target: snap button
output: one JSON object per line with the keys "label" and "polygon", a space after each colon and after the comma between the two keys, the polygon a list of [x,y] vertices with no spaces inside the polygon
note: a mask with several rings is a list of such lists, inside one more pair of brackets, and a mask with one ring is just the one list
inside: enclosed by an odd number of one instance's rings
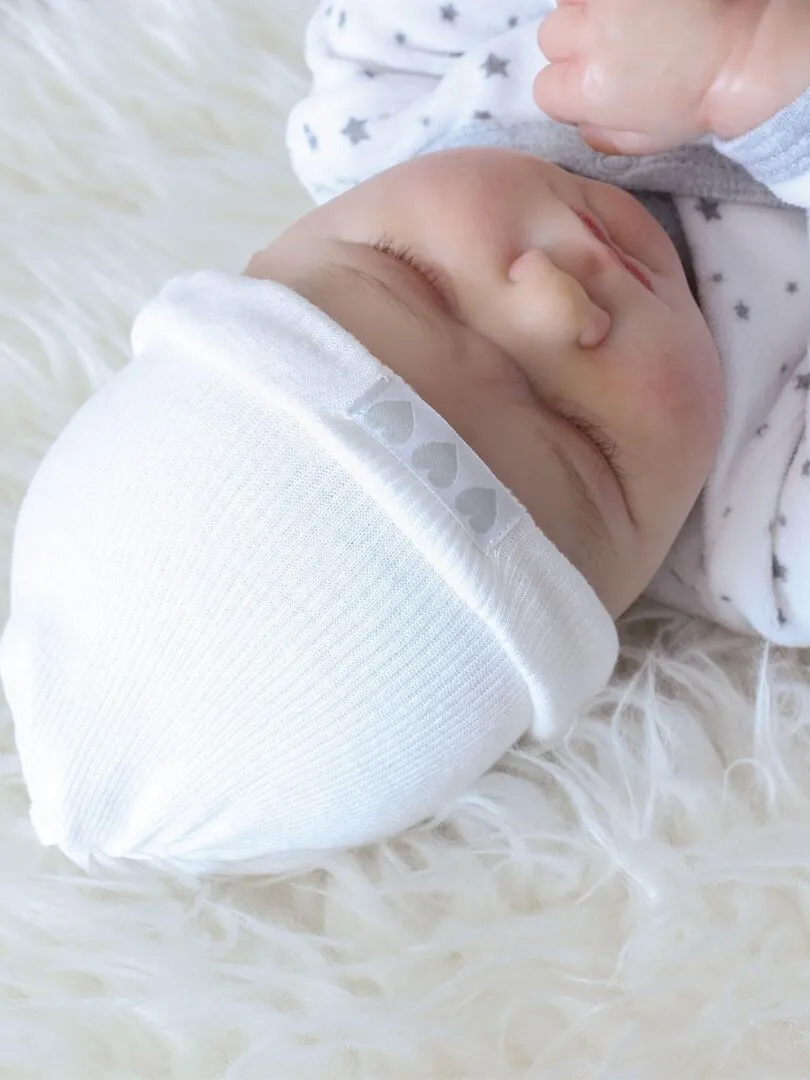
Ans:
{"label": "snap button", "polygon": [[618,175],[625,174],[633,169],[638,160],[634,157],[600,154],[597,156],[596,163],[599,171],[607,175]]}

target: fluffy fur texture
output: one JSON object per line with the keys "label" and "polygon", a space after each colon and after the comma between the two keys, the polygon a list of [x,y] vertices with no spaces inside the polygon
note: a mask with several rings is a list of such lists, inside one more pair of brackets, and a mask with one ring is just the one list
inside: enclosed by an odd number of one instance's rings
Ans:
{"label": "fluffy fur texture", "polygon": [[[0,715],[0,1074],[10,1080],[347,1080],[489,1080],[512,1078],[797,1080],[810,1074],[810,688],[803,672],[807,656],[781,655],[685,620],[643,610],[627,621],[620,676],[581,723],[569,746],[553,756],[517,751],[438,824],[372,850],[336,857],[320,871],[282,880],[197,881],[136,873],[89,879],[33,841],[6,708]],[[7,607],[7,568],[15,511],[39,457],[71,413],[126,358],[128,325],[138,305],[172,273],[198,265],[238,269],[252,250],[307,206],[285,165],[283,115],[304,86],[298,48],[309,4],[286,0],[53,0],[0,0],[0,536],[3,563],[0,617]]]}

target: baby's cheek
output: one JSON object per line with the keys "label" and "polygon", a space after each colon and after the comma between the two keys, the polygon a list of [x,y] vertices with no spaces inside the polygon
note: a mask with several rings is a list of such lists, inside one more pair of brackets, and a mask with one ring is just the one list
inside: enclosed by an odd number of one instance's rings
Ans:
{"label": "baby's cheek", "polygon": [[684,345],[677,355],[667,352],[642,375],[638,401],[645,420],[644,426],[653,442],[659,445],[662,452],[669,452],[694,461],[712,459],[716,451],[722,427],[723,409],[722,380],[716,350],[711,340],[698,335]]}

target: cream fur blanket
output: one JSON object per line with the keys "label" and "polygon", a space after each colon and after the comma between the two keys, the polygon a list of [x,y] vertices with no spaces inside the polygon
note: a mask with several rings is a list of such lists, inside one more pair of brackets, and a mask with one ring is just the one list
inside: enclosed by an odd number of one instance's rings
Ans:
{"label": "cream fur blanket", "polygon": [[[7,710],[0,712],[0,1073],[2,1080],[408,1080],[532,1078],[607,1080],[799,1080],[810,1075],[810,690],[800,657],[766,653],[704,626],[641,615],[626,626],[623,671],[564,751],[552,757],[517,752],[455,808],[445,825],[368,852],[337,857],[319,874],[281,880],[205,882],[137,875],[90,880],[34,843]],[[68,416],[126,357],[128,324],[142,300],[176,271],[199,266],[239,269],[246,256],[307,205],[285,166],[283,115],[304,86],[298,50],[310,0],[0,0],[0,618],[7,604],[6,570],[16,509],[36,462]]]}

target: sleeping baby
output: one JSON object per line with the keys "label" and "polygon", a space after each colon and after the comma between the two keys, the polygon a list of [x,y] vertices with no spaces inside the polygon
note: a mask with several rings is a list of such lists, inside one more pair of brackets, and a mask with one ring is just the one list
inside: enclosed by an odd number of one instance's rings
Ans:
{"label": "sleeping baby", "polygon": [[255,256],[243,276],[207,271],[176,279],[137,317],[133,361],[80,411],[50,450],[24,501],[15,538],[11,610],[0,659],[38,836],[84,866],[125,858],[201,872],[269,872],[391,835],[438,813],[524,736],[553,744],[609,680],[618,652],[615,621],[641,594],[787,646],[810,643],[810,446],[807,441],[810,158],[810,13],[788,0],[711,5],[699,0],[585,0],[556,7],[542,0],[381,3],[375,0],[322,3],[306,33],[313,92],[292,111],[288,139],[293,165],[319,206]]}

